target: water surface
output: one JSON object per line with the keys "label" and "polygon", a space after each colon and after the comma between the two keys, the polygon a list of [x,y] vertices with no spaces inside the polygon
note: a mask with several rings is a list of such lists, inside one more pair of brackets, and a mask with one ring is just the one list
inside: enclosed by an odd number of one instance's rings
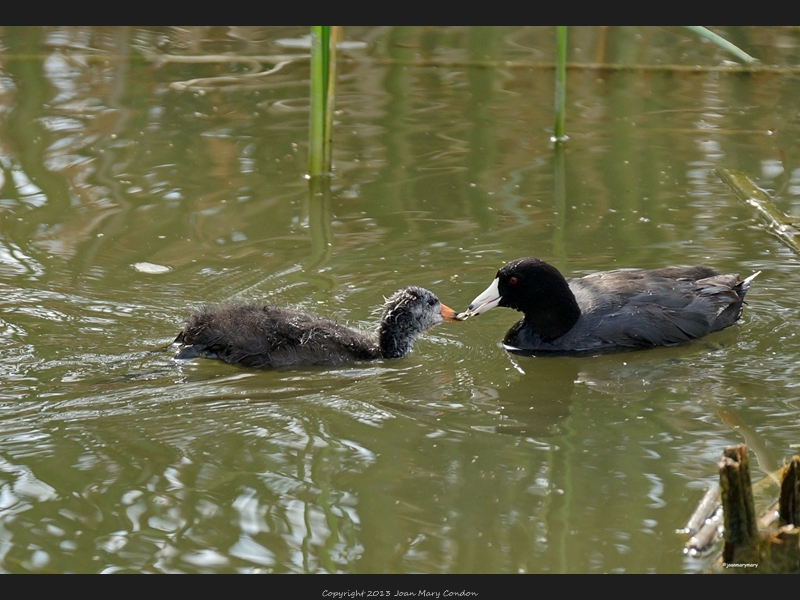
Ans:
{"label": "water surface", "polygon": [[[705,571],[711,558],[686,558],[680,529],[716,476],[716,463],[726,445],[746,442],[757,480],[797,451],[798,259],[716,175],[716,168],[738,169],[767,191],[786,215],[800,214],[799,79],[791,69],[743,73],[726,70],[726,54],[679,28],[570,28],[570,60],[587,65],[568,70],[568,141],[559,160],[552,147],[554,34],[551,28],[347,28],[340,66],[331,193],[311,195],[306,174],[309,65],[301,42],[307,28],[0,28],[0,534],[0,568],[3,572],[538,573],[672,573]],[[409,283],[431,288],[452,308],[464,309],[505,261],[536,255],[574,276],[605,269],[705,263],[743,276],[761,270],[738,325],[689,345],[601,357],[531,358],[509,355],[498,343],[518,315],[502,308],[465,323],[441,325],[422,338],[407,358],[331,368],[249,371],[210,361],[176,362],[170,344],[188,313],[202,304],[231,298],[266,299],[370,330],[384,297]],[[797,65],[800,38],[793,28],[733,28],[720,31],[768,64]]]}

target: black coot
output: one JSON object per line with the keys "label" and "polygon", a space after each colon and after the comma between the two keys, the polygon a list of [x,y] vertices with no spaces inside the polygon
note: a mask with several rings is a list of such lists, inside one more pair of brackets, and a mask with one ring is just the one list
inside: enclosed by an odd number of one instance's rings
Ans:
{"label": "black coot", "polygon": [[565,279],[556,268],[537,258],[520,258],[502,267],[489,287],[473,301],[468,310],[457,317],[463,319],[480,314],[496,306],[509,307],[524,313],[524,317],[509,330],[503,341],[509,348],[535,353],[575,354],[606,352],[675,344],[703,336],[730,326],[740,318],[745,296],[756,273],[741,281],[736,274],[719,274],[713,269],[703,266],[666,268],[650,270],[624,269],[601,272],[578,278]]}
{"label": "black coot", "polygon": [[336,365],[354,361],[402,357],[410,351],[415,339],[431,327],[443,321],[457,321],[455,311],[442,304],[432,292],[419,287],[410,286],[393,294],[385,303],[377,334],[367,334],[342,325],[334,321],[275,306],[252,303],[232,303],[204,308],[192,315],[174,342],[183,345],[175,358],[182,359],[205,357],[249,367],[262,368],[308,365]]}

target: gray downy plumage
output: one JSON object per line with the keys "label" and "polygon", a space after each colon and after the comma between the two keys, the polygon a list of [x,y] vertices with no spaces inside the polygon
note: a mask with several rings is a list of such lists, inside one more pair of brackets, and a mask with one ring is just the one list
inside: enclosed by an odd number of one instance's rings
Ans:
{"label": "gray downy plumage", "polygon": [[386,301],[377,334],[359,331],[331,320],[280,307],[249,302],[237,302],[202,308],[189,317],[184,328],[175,341],[183,346],[175,357],[181,359],[204,357],[253,368],[270,368],[305,365],[336,365],[358,361],[402,357],[411,350],[414,340],[431,327],[445,320],[456,320],[454,311],[441,303],[433,293],[423,288],[409,286],[395,293]]}

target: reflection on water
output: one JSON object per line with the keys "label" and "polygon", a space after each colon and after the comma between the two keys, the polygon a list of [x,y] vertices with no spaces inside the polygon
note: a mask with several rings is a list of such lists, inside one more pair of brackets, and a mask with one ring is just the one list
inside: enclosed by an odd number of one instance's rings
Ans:
{"label": "reflection on water", "polygon": [[[797,78],[776,72],[742,74],[713,70],[571,70],[568,83],[570,140],[558,161],[549,142],[552,115],[552,28],[345,28],[350,47],[341,50],[331,189],[310,190],[305,179],[308,63],[301,39],[307,28],[0,28],[0,304],[0,570],[7,572],[559,572],[698,572],[707,563],[682,556],[681,528],[714,476],[722,447],[746,440],[764,473],[777,467],[796,442],[797,259],[713,173],[718,166],[741,170],[772,194],[778,208],[792,215],[797,205]],[[191,309],[228,298],[265,299],[370,330],[384,297],[408,283],[431,288],[448,306],[466,306],[501,264],[522,255],[541,256],[571,277],[612,268],[706,263],[726,272],[763,272],[752,287],[743,319],[733,328],[683,346],[599,357],[536,358],[511,355],[498,344],[516,316],[505,310],[430,331],[404,359],[332,368],[250,371],[207,360],[175,361],[171,343]],[[645,28],[576,28],[570,32],[576,62],[715,65],[727,57],[681,30]],[[728,33],[767,64],[796,65],[797,33],[788,28],[729,29]]]}

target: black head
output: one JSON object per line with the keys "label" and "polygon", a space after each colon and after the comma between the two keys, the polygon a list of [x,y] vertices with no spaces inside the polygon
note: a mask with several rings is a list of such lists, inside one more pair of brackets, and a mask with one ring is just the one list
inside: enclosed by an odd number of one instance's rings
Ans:
{"label": "black head", "polygon": [[548,304],[552,301],[559,300],[565,295],[573,296],[565,279],[555,267],[537,258],[522,258],[511,262],[499,269],[496,275],[500,300],[498,305],[508,307],[525,313],[541,309],[543,304]]}
{"label": "black head", "polygon": [[544,340],[551,340],[562,335],[572,327],[580,316],[580,310],[574,296],[566,280],[556,268],[539,259],[529,257],[515,260],[499,269],[495,279],[489,287],[473,301],[465,315],[470,316],[480,314],[496,306],[508,307],[524,313],[526,322],[531,329]]}

